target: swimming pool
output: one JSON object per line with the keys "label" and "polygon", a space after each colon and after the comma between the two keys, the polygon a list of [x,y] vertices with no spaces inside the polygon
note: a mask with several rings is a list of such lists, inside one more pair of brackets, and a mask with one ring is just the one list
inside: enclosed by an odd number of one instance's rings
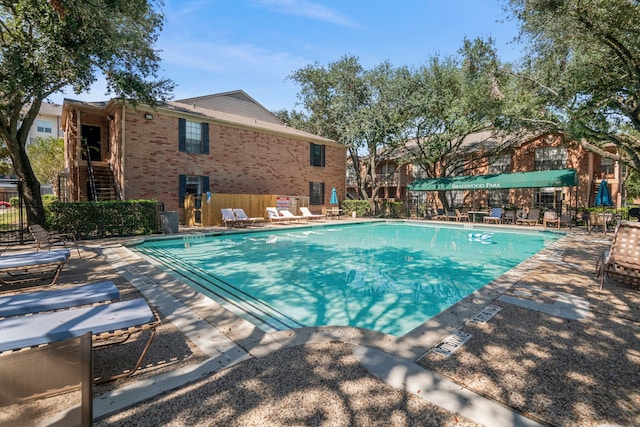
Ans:
{"label": "swimming pool", "polygon": [[267,331],[309,326],[334,325],[356,326],[398,336],[403,335],[485,285],[559,238],[561,234],[549,232],[508,231],[496,228],[467,229],[452,225],[429,225],[417,222],[378,222],[361,224],[316,226],[293,229],[269,229],[264,231],[146,241],[134,248],[170,271],[188,284],[232,311]]}

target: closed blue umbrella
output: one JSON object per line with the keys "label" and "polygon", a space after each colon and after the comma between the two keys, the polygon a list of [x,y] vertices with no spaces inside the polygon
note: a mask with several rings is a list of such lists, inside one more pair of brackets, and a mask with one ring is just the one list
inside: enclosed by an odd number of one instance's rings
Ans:
{"label": "closed blue umbrella", "polygon": [[613,202],[611,196],[606,180],[602,180],[598,189],[595,200],[595,206],[612,206]]}
{"label": "closed blue umbrella", "polygon": [[330,200],[330,204],[332,205],[336,205],[339,203],[337,193],[336,188],[332,188],[332,190]]}

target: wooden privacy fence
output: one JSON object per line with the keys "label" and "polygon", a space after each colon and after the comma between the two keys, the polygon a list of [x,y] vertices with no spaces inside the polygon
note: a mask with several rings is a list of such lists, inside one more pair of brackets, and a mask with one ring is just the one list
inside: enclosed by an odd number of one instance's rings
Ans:
{"label": "wooden privacy fence", "polygon": [[308,206],[309,198],[296,196],[262,195],[240,194],[217,194],[211,193],[209,197],[206,193],[197,198],[193,195],[186,195],[184,205],[185,221],[185,225],[218,226],[222,224],[221,209],[226,208],[242,208],[249,217],[261,217],[266,218],[266,207],[276,207],[285,209],[289,209],[292,213],[297,215],[299,207]]}

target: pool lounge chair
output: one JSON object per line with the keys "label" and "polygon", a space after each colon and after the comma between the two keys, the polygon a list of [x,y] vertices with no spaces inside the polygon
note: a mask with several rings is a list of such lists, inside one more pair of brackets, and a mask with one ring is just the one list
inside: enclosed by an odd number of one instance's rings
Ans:
{"label": "pool lounge chair", "polygon": [[70,253],[69,249],[64,249],[46,252],[33,252],[9,254],[0,256],[0,285],[10,285],[49,280],[48,285],[54,285],[63,267],[67,264]]}
{"label": "pool lounge chair", "polygon": [[435,220],[441,220],[448,221],[449,218],[447,213],[443,210],[445,209],[437,209],[436,212],[436,214],[430,219]]}
{"label": "pool lounge chair", "polygon": [[296,220],[294,221],[300,222],[304,221],[307,222],[308,220],[306,217],[302,216],[293,215],[289,210],[285,209],[280,209],[279,212],[280,216],[290,219],[291,221]]}
{"label": "pool lounge chair", "polygon": [[273,207],[267,207],[266,209],[268,220],[273,223],[283,223],[290,222],[293,220],[297,220],[297,218],[285,217],[281,215],[280,214],[277,208]]}
{"label": "pool lounge chair", "polygon": [[249,217],[242,208],[234,208],[233,211],[237,221],[246,224],[244,225],[249,225],[254,226],[257,222],[264,226],[264,221],[265,221],[264,217]]}
{"label": "pool lounge chair", "polygon": [[538,224],[539,223],[540,215],[540,209],[538,208],[531,208],[525,217],[517,219],[516,222],[518,224],[534,226]]}
{"label": "pool lounge chair", "polygon": [[33,292],[21,293],[4,297],[0,297],[0,318],[16,316],[63,309],[108,301],[114,301],[120,299],[120,294],[118,289],[113,282],[109,281],[101,282],[60,289]]}
{"label": "pool lounge chair", "polygon": [[326,218],[326,215],[320,214],[315,214],[311,213],[308,207],[299,207],[300,211],[303,217],[304,217],[310,220],[322,220]]}
{"label": "pool lounge chair", "polygon": [[99,379],[95,383],[103,383],[132,375],[140,366],[151,344],[160,321],[143,298],[129,300],[101,305],[16,317],[0,320],[0,353],[22,350],[47,344],[74,337],[80,336],[87,332],[92,332],[94,346],[96,348],[124,343],[135,333],[151,331],[140,356],[132,369],[108,378]]}
{"label": "pool lounge chair", "polygon": [[601,254],[596,264],[596,278],[600,279],[600,288],[602,290],[606,276],[622,282],[638,286],[640,283],[640,223],[629,221],[620,221],[615,229],[614,237],[609,250]]}
{"label": "pool lounge chair", "polygon": [[222,219],[222,223],[225,227],[242,226],[247,225],[239,221],[238,221],[233,211],[233,209],[229,208],[223,208],[221,209]]}
{"label": "pool lounge chair", "polygon": [[45,248],[49,248],[50,251],[53,246],[63,246],[65,249],[69,245],[73,244],[77,251],[79,259],[81,257],[78,245],[75,236],[71,233],[53,233],[46,230],[41,226],[37,224],[35,224],[28,226],[36,243],[36,251]]}
{"label": "pool lounge chair", "polygon": [[489,215],[484,217],[483,220],[484,223],[498,223],[498,224],[502,223],[502,208],[491,208],[491,211]]}

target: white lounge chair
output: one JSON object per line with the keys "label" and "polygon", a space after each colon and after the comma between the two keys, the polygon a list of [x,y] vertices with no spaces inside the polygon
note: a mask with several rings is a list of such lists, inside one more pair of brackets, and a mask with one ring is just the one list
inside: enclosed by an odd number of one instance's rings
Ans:
{"label": "white lounge chair", "polygon": [[303,217],[304,217],[310,220],[322,220],[326,218],[326,215],[320,214],[315,214],[311,213],[308,207],[299,207],[300,211]]}
{"label": "white lounge chair", "polygon": [[292,221],[296,220],[294,221],[300,222],[304,220],[306,223],[307,219],[303,216],[297,216],[292,214],[289,210],[285,209],[280,209],[279,212],[280,216],[281,216]]}
{"label": "white lounge chair", "polygon": [[264,224],[265,219],[262,217],[250,217],[246,214],[242,208],[232,209],[237,221],[251,226],[256,225],[256,223]]}
{"label": "white lounge chair", "polygon": [[243,226],[247,224],[243,224],[237,220],[233,211],[233,209],[229,208],[223,208],[222,210],[221,208],[222,220],[222,224],[226,227],[233,227],[234,225],[238,225]]}
{"label": "white lounge chair", "polygon": [[[277,208],[273,207],[267,207],[266,209],[268,220],[273,223],[278,223],[291,222],[292,218],[285,217],[281,215],[280,214]],[[296,219],[294,218],[293,218],[294,221]]]}

